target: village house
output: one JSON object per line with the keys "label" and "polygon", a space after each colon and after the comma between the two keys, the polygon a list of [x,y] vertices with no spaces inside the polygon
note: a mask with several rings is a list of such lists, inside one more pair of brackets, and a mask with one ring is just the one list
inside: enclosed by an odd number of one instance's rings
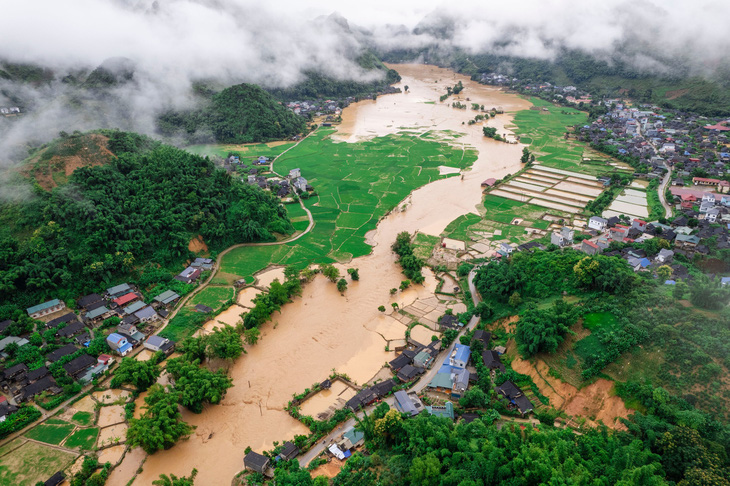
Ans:
{"label": "village house", "polygon": [[443,406],[431,405],[433,406],[426,406],[425,409],[430,415],[434,415],[440,417],[448,418],[453,421],[455,417],[453,405],[451,401],[446,401]]}
{"label": "village house", "polygon": [[61,316],[48,321],[45,325],[47,329],[52,329],[57,327],[62,324],[68,323],[77,320],[77,316],[72,311]]}
{"label": "village house", "polygon": [[58,329],[55,335],[62,338],[70,338],[80,333],[86,329],[84,325],[80,321],[76,320],[63,327]]}
{"label": "village house", "polygon": [[150,322],[155,321],[159,319],[159,315],[155,311],[152,306],[146,306],[133,314],[142,322]]}
{"label": "village house", "polygon": [[168,357],[173,351],[175,346],[175,342],[157,335],[151,335],[144,343],[144,347],[149,350],[153,352],[161,351]]}
{"label": "village house", "polygon": [[281,450],[277,457],[282,460],[287,461],[293,459],[298,455],[300,451],[298,447],[290,441],[288,441],[283,444],[283,446]]}
{"label": "village house", "polygon": [[90,324],[95,324],[106,319],[111,316],[113,312],[105,306],[103,305],[87,312],[84,317],[85,321]]}
{"label": "village house", "polygon": [[589,219],[588,224],[588,228],[601,232],[605,230],[608,224],[608,220],[605,219],[598,216],[594,216]]}
{"label": "village house", "polygon": [[6,400],[5,396],[0,395],[0,423],[4,422],[8,416],[16,412],[18,408]]}
{"label": "village house", "polygon": [[133,292],[129,292],[117,298],[113,299],[113,303],[118,307],[123,307],[130,304],[135,302],[139,299],[141,299],[141,295],[137,293]]}
{"label": "village house", "polygon": [[434,357],[426,350],[422,350],[416,354],[413,360],[413,366],[420,368],[429,368],[434,361]]}
{"label": "village house", "polygon": [[405,383],[407,383],[411,381],[424,371],[422,368],[418,368],[414,366],[409,364],[401,368],[397,373],[398,379]]}
{"label": "village house", "polygon": [[662,264],[669,264],[672,260],[675,253],[671,250],[662,248],[656,256],[655,259],[657,263]]}
{"label": "village house", "polygon": [[504,365],[501,361],[499,353],[493,350],[484,350],[482,353],[482,357],[483,363],[486,368],[491,370],[494,369],[504,372],[506,369]]}
{"label": "village house", "polygon": [[342,437],[342,441],[340,445],[343,449],[348,450],[353,449],[364,444],[364,432],[358,430],[353,427],[351,427],[344,432]]}
{"label": "village house", "polygon": [[551,243],[555,245],[560,247],[564,247],[569,245],[573,243],[574,235],[574,230],[566,226],[561,228],[560,232],[553,231],[551,234]]}
{"label": "village house", "polygon": [[71,376],[75,379],[78,379],[79,376],[83,374],[91,367],[97,364],[97,360],[86,354],[82,354],[78,356],[78,357],[63,365],[64,370]]}
{"label": "village house", "polygon": [[136,301],[124,308],[123,311],[125,315],[129,315],[134,314],[138,311],[146,307],[147,305],[145,302],[141,301]]}
{"label": "village house", "polygon": [[126,356],[132,349],[132,345],[128,342],[127,338],[117,333],[111,333],[106,339],[107,343],[111,349],[121,356]]}
{"label": "village house", "polygon": [[59,360],[63,357],[72,354],[77,351],[78,348],[72,344],[68,344],[64,346],[53,351],[46,356],[46,360],[51,363],[53,363]]}
{"label": "village house", "polygon": [[440,329],[443,332],[450,329],[453,330],[459,330],[463,325],[459,321],[457,316],[450,314],[445,314],[439,319],[439,323]]}
{"label": "village house", "polygon": [[179,274],[173,278],[177,280],[186,284],[190,284],[198,279],[201,273],[201,269],[199,268],[188,267]]}
{"label": "village house", "polygon": [[115,299],[122,296],[134,290],[126,283],[124,283],[107,289],[107,294],[110,299]]}
{"label": "village house", "polygon": [[471,343],[480,342],[482,346],[482,349],[488,349],[491,338],[491,333],[480,329],[474,331]]}
{"label": "village house", "polygon": [[601,248],[595,243],[589,240],[582,240],[580,250],[585,253],[589,255],[595,255],[601,253]]}
{"label": "village house", "polygon": [[159,305],[163,306],[167,306],[173,303],[180,298],[179,294],[171,290],[168,290],[154,297],[153,300]]}
{"label": "village house", "polygon": [[9,336],[0,340],[0,355],[4,358],[8,357],[6,353],[5,354],[5,349],[9,344],[14,343],[20,347],[24,346],[30,342],[27,339],[16,336]]}
{"label": "village house", "polygon": [[215,264],[214,260],[207,258],[198,257],[189,265],[194,268],[199,268],[203,271],[207,271],[212,270]]}
{"label": "village house", "polygon": [[438,372],[427,386],[428,388],[438,392],[449,394],[452,398],[460,398],[466,390],[468,386],[470,374],[466,369],[451,366],[445,362]]}
{"label": "village house", "polygon": [[253,451],[251,451],[245,455],[244,460],[244,464],[245,468],[253,471],[257,473],[264,474],[269,467],[271,461],[265,456],[260,454]]}
{"label": "village house", "polygon": [[66,308],[66,304],[58,299],[51,300],[26,309],[29,316],[34,319],[38,319],[47,315],[49,315],[64,309]]}
{"label": "village house", "polygon": [[85,311],[89,311],[106,304],[106,302],[101,295],[94,293],[85,296],[77,300],[77,306]]}
{"label": "village house", "polygon": [[678,234],[675,240],[675,246],[687,250],[694,249],[700,242],[700,238],[695,235]]}
{"label": "village house", "polygon": [[528,398],[523,394],[522,390],[517,387],[509,380],[494,389],[500,394],[508,399],[511,405],[518,409],[519,412],[523,415],[527,414],[535,408]]}
{"label": "village house", "polygon": [[31,383],[20,389],[18,394],[14,398],[17,403],[24,403],[34,398],[38,394],[45,392],[51,395],[59,394],[62,391],[53,377],[47,374],[43,377]]}
{"label": "village house", "polygon": [[423,409],[422,403],[415,394],[416,393],[410,394],[404,390],[400,390],[395,392],[394,396],[395,400],[395,405],[398,411],[402,413],[406,413],[412,416],[418,415]]}
{"label": "village house", "polygon": [[465,368],[469,360],[470,354],[470,347],[465,345],[459,344],[457,343],[449,358],[449,365],[453,367],[461,368],[461,369]]}

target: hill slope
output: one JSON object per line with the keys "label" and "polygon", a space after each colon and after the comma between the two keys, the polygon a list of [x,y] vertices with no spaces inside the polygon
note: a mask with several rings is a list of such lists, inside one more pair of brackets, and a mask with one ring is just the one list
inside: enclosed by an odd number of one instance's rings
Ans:
{"label": "hill slope", "polygon": [[[95,291],[114,280],[151,271],[160,275],[159,266],[171,269],[161,273],[168,279],[192,255],[187,246],[191,239],[200,234],[212,252],[243,241],[274,240],[273,233],[291,233],[293,229],[277,199],[255,187],[245,185],[216,169],[208,159],[153,141],[140,135],[108,131],[108,149],[115,155],[105,165],[87,165],[76,168],[65,183],[47,192],[39,189],[32,200],[21,204],[6,204],[0,207],[0,296],[0,305],[13,304],[24,307],[50,297],[72,299],[87,291]],[[66,147],[65,160],[81,158],[68,146],[56,141],[56,146]],[[94,134],[82,138],[94,140]]]}
{"label": "hill slope", "polygon": [[280,104],[268,93],[256,85],[244,83],[227,88],[204,101],[202,108],[183,112],[169,111],[158,118],[158,129],[166,136],[183,138],[190,141],[214,141],[220,143],[231,143],[235,144],[261,142],[288,138],[303,131],[305,127],[303,120]]}

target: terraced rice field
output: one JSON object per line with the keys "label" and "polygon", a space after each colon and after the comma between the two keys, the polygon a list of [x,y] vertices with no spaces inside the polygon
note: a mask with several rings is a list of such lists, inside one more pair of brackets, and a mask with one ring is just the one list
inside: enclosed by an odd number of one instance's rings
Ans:
{"label": "terraced rice field", "polygon": [[602,184],[593,176],[540,165],[535,165],[526,172],[504,184],[499,185],[497,189],[491,191],[490,194],[521,202],[574,214],[582,212],[588,202],[596,198],[603,190]]}

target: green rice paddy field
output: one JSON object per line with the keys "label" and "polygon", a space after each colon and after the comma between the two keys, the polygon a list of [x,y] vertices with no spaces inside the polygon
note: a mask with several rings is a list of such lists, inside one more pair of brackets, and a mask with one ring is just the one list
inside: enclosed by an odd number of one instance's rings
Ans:
{"label": "green rice paddy field", "polygon": [[186,147],[186,150],[192,153],[204,156],[219,156],[225,158],[232,153],[244,158],[250,158],[262,156],[270,158],[276,157],[289,148],[294,145],[294,142],[281,143],[276,142],[272,143],[249,144],[239,145],[218,144],[202,145],[195,145]]}
{"label": "green rice paddy field", "polygon": [[[347,260],[370,253],[371,247],[365,244],[365,234],[376,227],[377,222],[404,199],[414,189],[446,176],[439,175],[438,166],[468,168],[476,159],[476,151],[458,149],[439,141],[433,141],[405,134],[391,135],[355,143],[335,142],[330,137],[334,130],[320,129],[283,156],[275,163],[275,171],[285,173],[294,168],[301,168],[302,174],[314,188],[317,195],[305,200],[305,205],[312,213],[315,225],[311,232],[294,242],[279,246],[244,247],[233,250],[222,259],[221,271],[214,280],[213,284],[229,284],[238,277],[252,281],[254,274],[272,264],[305,266],[313,262],[322,263]],[[298,230],[306,228],[301,208],[286,206]]]}

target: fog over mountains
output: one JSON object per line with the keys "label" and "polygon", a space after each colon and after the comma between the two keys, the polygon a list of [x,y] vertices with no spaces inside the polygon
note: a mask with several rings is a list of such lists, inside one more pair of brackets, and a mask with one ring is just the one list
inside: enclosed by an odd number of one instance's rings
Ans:
{"label": "fog over mountains", "polygon": [[[290,0],[262,2],[227,0],[79,0],[67,2],[40,0],[29,2],[11,2],[3,7],[5,25],[0,34],[0,100],[0,106],[21,106],[26,113],[21,120],[0,124],[0,146],[8,148],[48,140],[59,132],[113,126],[153,134],[156,116],[165,109],[191,107],[197,102],[192,89],[194,82],[203,81],[223,87],[240,82],[252,82],[268,87],[286,87],[301,81],[307,71],[317,70],[337,79],[371,80],[383,73],[364,70],[355,59],[368,49],[381,53],[407,49],[416,56],[425,49],[445,54],[457,48],[468,53],[490,52],[504,55],[552,60],[564,49],[580,50],[611,63],[619,60],[639,70],[656,73],[721,77],[725,71],[730,38],[722,25],[730,12],[730,2],[637,1],[571,2],[556,0],[526,0],[518,2],[489,2],[468,0],[460,2],[367,2],[349,5],[327,0],[304,6]],[[46,67],[41,76],[30,77],[8,67],[8,63]],[[18,157],[11,150],[5,150],[0,160]]]}

